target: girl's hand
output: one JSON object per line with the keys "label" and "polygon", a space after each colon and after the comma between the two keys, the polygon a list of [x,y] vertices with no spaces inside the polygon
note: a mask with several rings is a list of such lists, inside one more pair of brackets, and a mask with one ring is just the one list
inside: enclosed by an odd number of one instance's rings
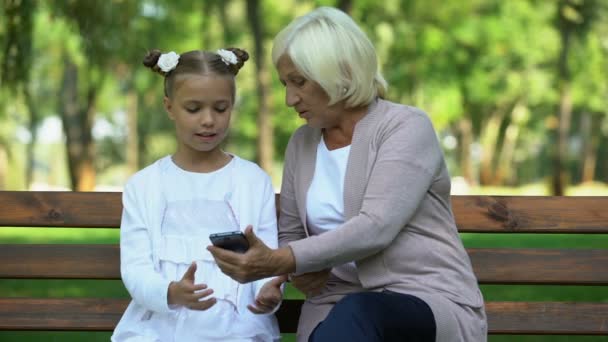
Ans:
{"label": "girl's hand", "polygon": [[214,293],[212,289],[207,289],[207,284],[194,284],[194,277],[197,267],[194,261],[189,267],[179,282],[171,282],[168,289],[168,305],[181,305],[193,310],[207,310],[216,303],[216,299],[212,298],[204,300],[200,300]]}
{"label": "girl's hand", "polygon": [[281,285],[287,280],[287,276],[280,276],[269,281],[264,284],[255,300],[254,305],[247,305],[248,309],[255,314],[264,314],[272,312],[281,302],[282,298]]}
{"label": "girl's hand", "polygon": [[272,249],[265,245],[253,232],[252,226],[248,226],[245,231],[245,235],[249,243],[249,248],[247,252],[243,254],[236,253],[231,251],[214,246],[208,246],[207,249],[213,256],[217,264],[224,273],[240,283],[246,283],[260,279],[289,273],[295,271],[295,259],[289,247],[277,249]]}
{"label": "girl's hand", "polygon": [[331,269],[327,269],[316,272],[306,273],[296,276],[290,276],[292,285],[302,292],[308,297],[311,297],[319,294],[324,287],[330,275]]}

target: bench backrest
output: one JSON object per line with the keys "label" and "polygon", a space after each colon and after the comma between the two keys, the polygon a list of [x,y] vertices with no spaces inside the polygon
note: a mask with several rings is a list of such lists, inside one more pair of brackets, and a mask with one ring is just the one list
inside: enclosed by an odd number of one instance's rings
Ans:
{"label": "bench backrest", "polygon": [[[452,205],[459,231],[469,233],[493,233],[608,234],[608,197],[525,197],[503,196],[453,196]],[[608,249],[483,248],[468,248],[468,252],[480,284],[608,285]],[[0,227],[38,227],[119,228],[122,208],[120,193],[80,192],[22,192],[0,191]],[[81,244],[48,244],[44,245],[0,244],[0,279],[120,279],[119,245]],[[608,335],[608,302],[500,302],[486,301],[490,334],[571,334]],[[5,298],[0,298],[0,330],[112,330],[126,307],[128,300],[107,298]],[[286,300],[278,314],[282,332],[295,332],[301,300]]]}

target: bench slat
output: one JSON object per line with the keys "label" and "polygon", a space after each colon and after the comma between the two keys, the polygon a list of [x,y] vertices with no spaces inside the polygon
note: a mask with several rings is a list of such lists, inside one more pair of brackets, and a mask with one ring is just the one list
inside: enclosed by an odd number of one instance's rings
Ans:
{"label": "bench slat", "polygon": [[[127,299],[98,299],[88,298],[54,299],[0,298],[0,330],[71,330],[112,331],[128,304]],[[579,303],[549,302],[490,302],[486,304],[490,334],[529,334],[608,335],[608,327],[605,323],[605,319],[608,315],[608,303]],[[301,300],[285,300],[278,314],[280,330],[285,333],[295,333]]]}
{"label": "bench slat", "polygon": [[[79,298],[52,299],[48,298],[0,298],[0,330],[45,330],[68,331],[112,331],[127,307],[129,300],[125,299]],[[278,312],[280,331],[285,332],[294,332],[296,331],[302,300],[285,300]]]}
{"label": "bench slat", "polygon": [[[608,197],[600,197],[502,196],[452,196],[452,206],[460,232],[508,233],[608,233],[608,212],[604,208],[608,207]],[[122,207],[121,200],[121,193],[83,192],[51,192],[1,191],[0,196],[0,226],[73,227],[82,227],[119,228]]]}
{"label": "bench slat", "polygon": [[539,284],[578,285],[608,285],[608,249],[528,249],[496,248],[492,249],[484,248],[471,248],[466,250],[471,259],[479,283],[484,284]]}
{"label": "bench slat", "polygon": [[0,191],[0,226],[50,227],[115,228],[120,226],[120,222],[122,207],[121,193],[117,192],[41,192],[19,191]]}
{"label": "bench slat", "polygon": [[0,244],[0,279],[5,278],[9,279],[13,278],[72,279],[120,279],[120,253],[118,244],[67,245],[63,244],[40,245],[36,244]]}
{"label": "bench slat", "polygon": [[605,320],[608,315],[608,303],[581,303],[553,302],[487,302],[486,309],[488,320],[488,325],[492,334],[539,334],[562,335],[608,335],[608,325]]}
{"label": "bench slat", "polygon": [[579,234],[588,233],[608,234],[608,211],[604,209],[608,206],[608,197],[579,196],[573,197],[547,196],[452,196],[452,207],[460,232],[503,233],[575,233]]}
{"label": "bench slat", "polygon": [[[542,249],[520,249],[498,248],[494,249],[472,248],[467,250],[471,258],[475,272],[481,284],[546,284],[569,285],[608,285],[608,250],[589,249],[577,250]],[[115,244],[109,245],[40,245],[26,244],[20,245],[0,244],[0,278],[50,278],[99,279],[120,279],[119,258],[119,246]]]}

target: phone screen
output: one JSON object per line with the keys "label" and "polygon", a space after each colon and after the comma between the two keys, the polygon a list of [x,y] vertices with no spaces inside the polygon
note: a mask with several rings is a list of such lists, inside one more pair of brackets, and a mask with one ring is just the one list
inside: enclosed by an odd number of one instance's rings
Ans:
{"label": "phone screen", "polygon": [[233,251],[239,253],[244,253],[249,249],[249,244],[244,234],[240,231],[231,232],[211,234],[209,237],[213,245],[221,248]]}

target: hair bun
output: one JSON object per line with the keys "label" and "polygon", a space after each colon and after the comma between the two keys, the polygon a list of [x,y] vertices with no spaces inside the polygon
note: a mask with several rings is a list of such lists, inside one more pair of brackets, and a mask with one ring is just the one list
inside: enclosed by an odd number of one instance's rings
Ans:
{"label": "hair bun", "polygon": [[245,50],[238,48],[231,47],[231,48],[224,49],[232,52],[236,55],[237,59],[237,63],[233,65],[231,65],[234,75],[237,75],[239,71],[243,66],[245,62],[249,59],[249,55]]}
{"label": "hair bun", "polygon": [[153,49],[147,53],[144,57],[142,61],[143,65],[164,76],[165,74],[158,66],[157,64],[160,57],[162,53],[161,50],[157,49]]}

